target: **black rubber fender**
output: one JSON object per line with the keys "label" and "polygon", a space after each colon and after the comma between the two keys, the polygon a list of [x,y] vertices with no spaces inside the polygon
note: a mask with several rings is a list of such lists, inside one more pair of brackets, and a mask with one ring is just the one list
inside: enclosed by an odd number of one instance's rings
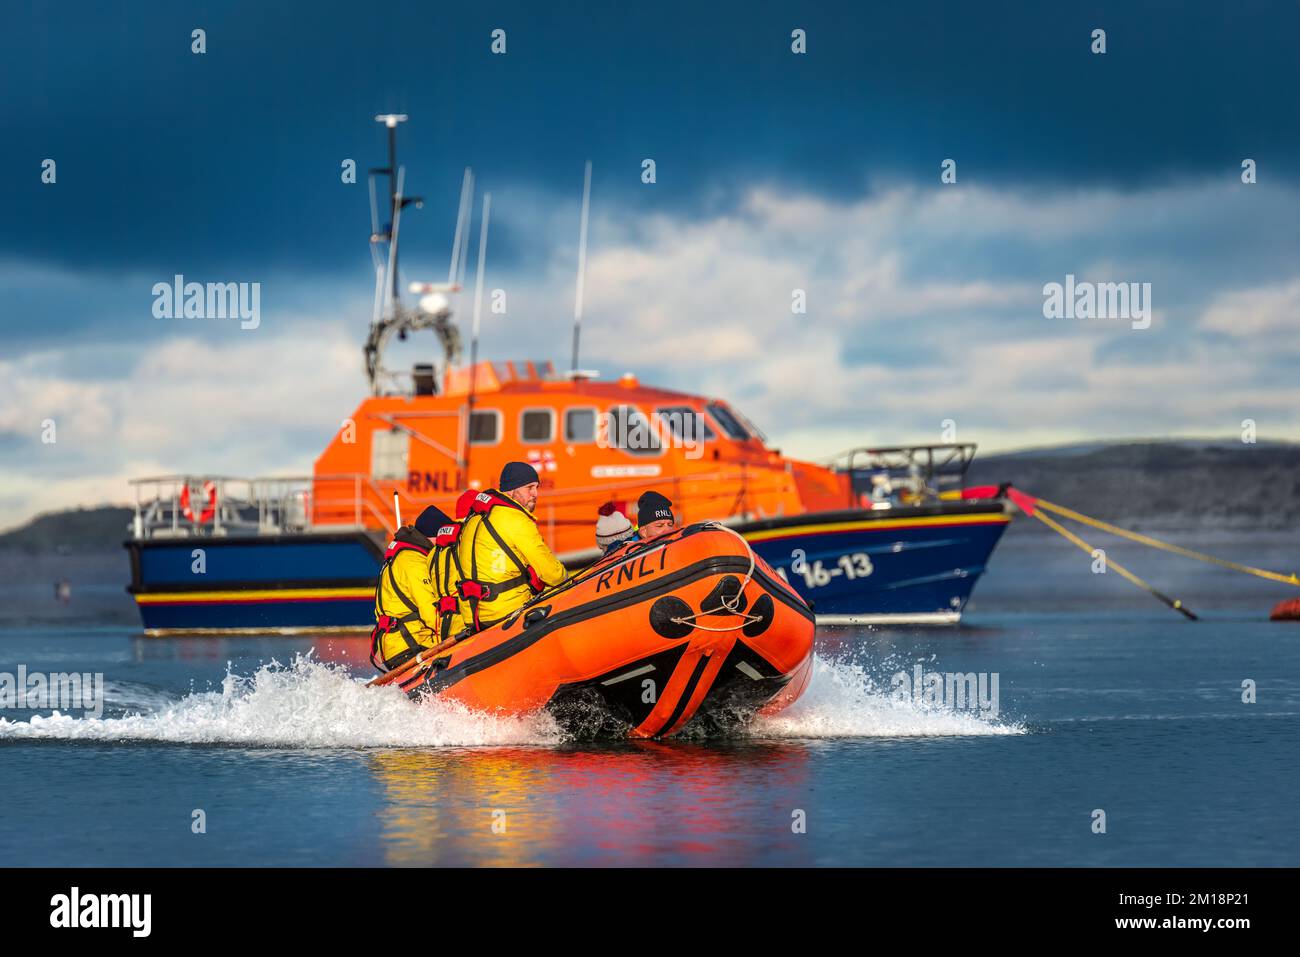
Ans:
{"label": "black rubber fender", "polygon": [[749,614],[759,619],[748,623],[742,628],[742,634],[748,637],[757,637],[767,630],[775,619],[775,609],[772,597],[768,594],[763,594],[755,602]]}
{"label": "black rubber fender", "polygon": [[649,612],[649,621],[653,630],[663,638],[674,640],[685,638],[695,629],[691,622],[677,623],[673,619],[693,615],[693,609],[681,598],[671,595],[666,595],[655,601]]}

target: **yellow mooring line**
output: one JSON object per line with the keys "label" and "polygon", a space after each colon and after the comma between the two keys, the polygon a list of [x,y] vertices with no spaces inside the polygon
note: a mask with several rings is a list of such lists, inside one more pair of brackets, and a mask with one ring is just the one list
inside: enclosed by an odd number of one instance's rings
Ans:
{"label": "yellow mooring line", "polygon": [[[1107,556],[1106,567],[1114,570],[1129,581],[1145,590],[1171,608],[1178,611],[1191,620],[1198,620],[1197,616],[1183,605],[1180,600],[1170,598]],[[1054,520],[1035,509],[1034,516],[1071,542],[1090,555],[1094,553],[1092,546]],[[1045,504],[1039,498],[1037,505],[1042,508]]]}
{"label": "yellow mooring line", "polygon": [[1233,562],[1161,541],[1146,535],[1124,529],[1103,521],[1095,519],[1059,505],[1037,498],[1036,505],[1067,518],[1089,525],[1103,531],[1152,547],[1274,581],[1300,586],[1300,578],[1294,573],[1287,575]]}

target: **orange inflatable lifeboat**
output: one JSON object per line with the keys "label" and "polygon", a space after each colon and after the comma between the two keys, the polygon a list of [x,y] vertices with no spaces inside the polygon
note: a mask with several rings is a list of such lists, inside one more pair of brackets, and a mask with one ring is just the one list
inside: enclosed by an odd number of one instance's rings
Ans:
{"label": "orange inflatable lifeboat", "polygon": [[376,685],[396,683],[413,699],[432,694],[476,710],[515,713],[549,709],[568,731],[583,736],[625,733],[637,738],[666,737],[688,728],[712,734],[741,726],[759,712],[774,713],[800,696],[810,678],[815,623],[809,606],[734,532],[713,522],[687,526],[653,541],[627,543],[491,628],[428,650],[402,668],[372,681]]}

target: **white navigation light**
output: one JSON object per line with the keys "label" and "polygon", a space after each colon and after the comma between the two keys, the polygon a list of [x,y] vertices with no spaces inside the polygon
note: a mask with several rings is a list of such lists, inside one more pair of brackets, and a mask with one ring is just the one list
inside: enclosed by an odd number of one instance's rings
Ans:
{"label": "white navigation light", "polygon": [[450,302],[444,294],[436,292],[432,292],[420,297],[419,306],[422,312],[434,316],[449,316],[451,312]]}

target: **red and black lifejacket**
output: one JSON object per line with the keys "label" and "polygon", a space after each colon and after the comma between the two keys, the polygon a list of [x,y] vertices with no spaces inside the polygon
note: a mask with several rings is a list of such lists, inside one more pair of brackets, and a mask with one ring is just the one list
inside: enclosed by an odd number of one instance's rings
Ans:
{"label": "red and black lifejacket", "polygon": [[[498,507],[518,509],[532,519],[532,515],[514,500],[494,489],[488,489],[476,495],[470,505],[470,513],[465,520],[466,525],[477,516],[471,541],[471,566],[469,576],[460,568],[459,594],[470,605],[475,631],[483,627],[479,614],[479,603],[496,600],[504,593],[526,584],[534,594],[540,594],[545,588],[545,584],[534,568],[523,561],[493,526],[490,519],[492,510]],[[480,527],[486,529],[502,552],[518,567],[521,574],[505,581],[488,583],[478,579],[476,543]]]}
{"label": "red and black lifejacket", "polygon": [[435,548],[430,559],[433,581],[438,599],[437,606],[440,616],[439,642],[447,641],[451,637],[459,611],[459,585],[463,578],[458,548],[462,523],[454,522],[440,527],[433,541]]}
{"label": "red and black lifejacket", "polygon": [[[415,602],[398,587],[392,568],[394,560],[402,551],[413,550],[427,558],[433,550],[433,543],[415,528],[407,526],[400,529],[386,548],[376,587],[375,598],[376,624],[371,633],[371,662],[381,672],[396,669],[417,655],[424,647],[412,636],[409,624],[420,619],[420,612]],[[387,574],[392,591],[408,609],[405,615],[395,616],[385,613],[382,605],[383,577]],[[407,645],[406,649],[386,661],[382,655],[382,638],[395,631],[399,632]]]}

